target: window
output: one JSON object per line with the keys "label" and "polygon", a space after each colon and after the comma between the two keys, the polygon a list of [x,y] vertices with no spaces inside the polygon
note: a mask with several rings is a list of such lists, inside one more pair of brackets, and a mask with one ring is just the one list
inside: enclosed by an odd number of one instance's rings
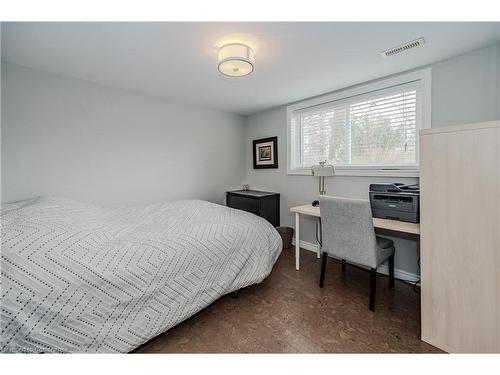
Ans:
{"label": "window", "polygon": [[430,70],[426,69],[391,78],[296,104],[288,107],[288,174],[310,174],[310,167],[324,160],[334,165],[338,175],[393,176],[418,176],[418,130],[429,126],[430,102],[429,88],[430,82]]}

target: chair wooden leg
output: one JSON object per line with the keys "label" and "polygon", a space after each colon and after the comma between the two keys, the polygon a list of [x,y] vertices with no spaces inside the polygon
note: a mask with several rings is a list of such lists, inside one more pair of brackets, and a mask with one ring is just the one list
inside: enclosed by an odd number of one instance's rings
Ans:
{"label": "chair wooden leg", "polygon": [[370,311],[374,311],[375,307],[375,303],[376,285],[376,268],[371,268],[370,275],[370,286],[369,305],[369,309]]}
{"label": "chair wooden leg", "polygon": [[324,281],[326,269],[326,267],[328,255],[326,252],[323,252],[322,255],[322,260],[321,269],[319,286],[322,288],[324,285]]}
{"label": "chair wooden leg", "polygon": [[342,272],[345,272],[346,270],[346,262],[343,258],[341,261],[341,264]]}
{"label": "chair wooden leg", "polygon": [[394,278],[394,254],[393,254],[388,258],[389,276],[389,286],[390,288],[394,288],[395,283]]}

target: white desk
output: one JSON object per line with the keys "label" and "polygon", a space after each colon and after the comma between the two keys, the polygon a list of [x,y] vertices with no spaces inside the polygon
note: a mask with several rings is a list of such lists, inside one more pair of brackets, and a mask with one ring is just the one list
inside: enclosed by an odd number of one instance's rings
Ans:
{"label": "white desk", "polygon": [[[295,213],[295,250],[296,270],[299,270],[300,262],[299,264],[300,254],[300,240],[299,235],[300,215],[304,215],[319,218],[320,216],[320,208],[309,204],[290,208],[290,211]],[[375,228],[383,229],[395,232],[406,233],[416,235],[420,235],[420,224],[416,223],[411,223],[394,220],[375,218],[373,218],[373,223]],[[318,246],[317,258],[319,258],[321,254],[320,247]]]}

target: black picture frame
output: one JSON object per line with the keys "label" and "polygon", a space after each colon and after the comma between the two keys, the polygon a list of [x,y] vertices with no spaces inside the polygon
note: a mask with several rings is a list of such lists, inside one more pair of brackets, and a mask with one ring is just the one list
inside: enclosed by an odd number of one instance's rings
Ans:
{"label": "black picture frame", "polygon": [[[253,141],[253,169],[261,169],[278,168],[278,143],[277,136],[254,140]],[[257,153],[257,149],[259,149],[259,156]],[[262,145],[261,149],[258,145]]]}

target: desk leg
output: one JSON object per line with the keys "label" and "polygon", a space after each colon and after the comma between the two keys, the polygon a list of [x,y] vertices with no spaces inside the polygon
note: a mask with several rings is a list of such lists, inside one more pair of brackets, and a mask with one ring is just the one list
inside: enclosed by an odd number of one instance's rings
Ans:
{"label": "desk leg", "polygon": [[295,267],[298,272],[299,268],[300,248],[299,229],[300,216],[299,213],[295,213],[295,263]]}

